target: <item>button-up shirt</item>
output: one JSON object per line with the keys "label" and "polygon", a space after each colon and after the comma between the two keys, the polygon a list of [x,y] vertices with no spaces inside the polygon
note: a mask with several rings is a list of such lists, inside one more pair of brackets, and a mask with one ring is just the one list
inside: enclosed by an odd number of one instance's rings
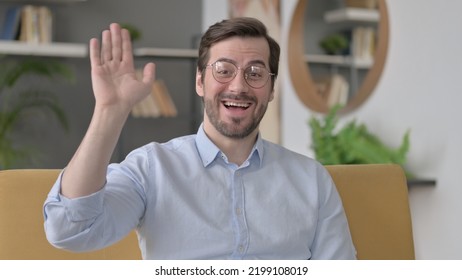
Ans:
{"label": "button-up shirt", "polygon": [[260,134],[247,160],[240,166],[230,162],[225,155],[207,136],[201,126],[196,135],[190,135],[174,139],[166,143],[150,143],[131,152],[122,163],[108,165],[106,185],[99,191],[86,197],[68,199],[60,194],[61,175],[51,190],[44,205],[45,228],[48,240],[57,247],[75,251],[93,250],[107,246],[121,239],[132,230],[136,229],[143,258],[148,259],[355,259],[355,253],[342,203],[332,180],[325,168],[314,160],[262,139]]}

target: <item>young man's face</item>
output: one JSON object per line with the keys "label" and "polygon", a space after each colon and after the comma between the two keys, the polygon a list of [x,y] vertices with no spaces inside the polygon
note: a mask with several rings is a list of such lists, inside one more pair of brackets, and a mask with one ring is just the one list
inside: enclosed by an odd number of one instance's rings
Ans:
{"label": "young man's face", "polygon": [[[206,132],[210,134],[218,133],[224,136],[236,139],[243,138],[255,132],[266,111],[268,104],[274,97],[270,76],[263,85],[256,83],[249,82],[258,88],[251,87],[244,78],[244,69],[248,74],[249,80],[262,74],[267,75],[269,71],[269,47],[267,41],[263,38],[250,38],[232,37],[214,44],[210,49],[210,58],[207,67],[203,73],[198,73],[196,77],[196,93],[203,98],[205,108],[204,125]],[[217,61],[219,70],[215,74],[226,76],[229,71],[237,70],[237,74],[232,80],[224,82],[215,80],[213,73]],[[254,71],[254,69],[264,70],[262,72]],[[201,74],[205,75],[202,83]],[[247,68],[250,66],[257,66],[259,67]],[[238,71],[234,66],[239,67]]]}

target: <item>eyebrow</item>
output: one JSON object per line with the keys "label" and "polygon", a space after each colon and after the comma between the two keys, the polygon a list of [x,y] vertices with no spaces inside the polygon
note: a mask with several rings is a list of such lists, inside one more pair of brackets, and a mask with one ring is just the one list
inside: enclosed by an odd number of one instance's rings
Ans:
{"label": "eyebrow", "polygon": [[[258,64],[261,65],[266,68],[267,66],[264,61],[263,61],[259,59],[255,59],[257,60],[253,60],[246,64],[248,65],[242,67],[245,67]],[[219,58],[214,62],[222,61],[231,63],[237,66],[236,63],[237,65],[236,61],[233,60],[228,58],[222,57],[223,58]]]}

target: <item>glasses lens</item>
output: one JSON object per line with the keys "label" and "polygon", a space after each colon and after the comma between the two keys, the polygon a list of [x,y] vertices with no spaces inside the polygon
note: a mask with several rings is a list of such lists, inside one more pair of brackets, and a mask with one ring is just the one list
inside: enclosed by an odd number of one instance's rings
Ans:
{"label": "glasses lens", "polygon": [[[265,67],[255,65],[251,65],[244,69],[244,77],[248,85],[254,88],[260,88],[264,86],[268,80],[270,74]],[[227,83],[234,79],[238,71],[238,67],[232,63],[224,61],[217,61],[211,65],[213,70],[213,75],[216,80],[221,83]]]}
{"label": "glasses lens", "polygon": [[246,80],[250,86],[257,88],[264,86],[267,80],[269,75],[268,71],[264,68],[259,66],[250,66],[245,69],[244,73]]}
{"label": "glasses lens", "polygon": [[222,61],[218,61],[214,63],[213,72],[213,74],[215,78],[218,82],[225,83],[230,81],[236,76],[237,68],[231,63]]}

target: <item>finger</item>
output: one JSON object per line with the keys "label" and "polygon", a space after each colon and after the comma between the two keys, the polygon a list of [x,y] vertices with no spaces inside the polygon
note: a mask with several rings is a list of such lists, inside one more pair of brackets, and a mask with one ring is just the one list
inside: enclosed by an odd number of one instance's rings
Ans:
{"label": "finger", "polygon": [[112,59],[118,61],[122,60],[122,46],[121,29],[119,25],[113,22],[110,26],[111,35],[112,53]]}
{"label": "finger", "polygon": [[112,48],[111,35],[109,30],[104,30],[102,34],[102,42],[101,53],[102,63],[106,62],[107,61],[111,61],[112,59]]}
{"label": "finger", "polygon": [[92,38],[89,43],[89,47],[90,63],[92,68],[95,68],[101,65],[101,59],[99,43],[98,39],[94,38]]}
{"label": "finger", "polygon": [[121,33],[122,39],[122,60],[128,63],[133,63],[133,59],[132,46],[130,35],[128,30],[124,29],[123,28]]}
{"label": "finger", "polygon": [[154,82],[155,78],[156,71],[154,63],[150,63],[146,64],[143,70],[143,80],[142,78],[143,83],[147,84],[151,84]]}

